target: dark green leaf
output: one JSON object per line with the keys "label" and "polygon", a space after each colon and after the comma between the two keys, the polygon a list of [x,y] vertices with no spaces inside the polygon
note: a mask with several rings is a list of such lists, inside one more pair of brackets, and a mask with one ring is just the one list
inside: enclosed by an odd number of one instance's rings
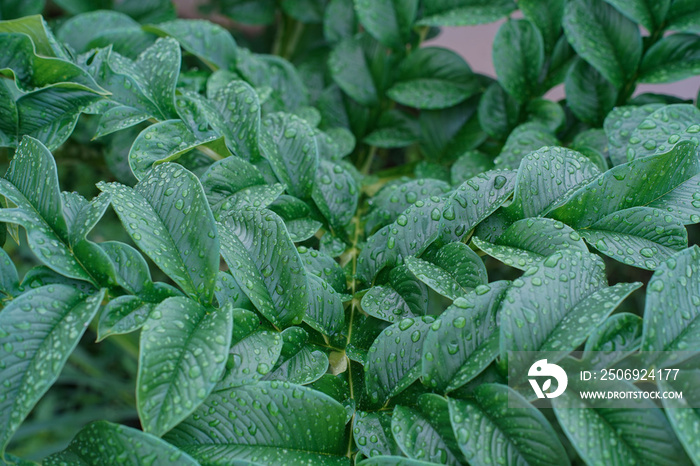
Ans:
{"label": "dark green leaf", "polygon": [[639,124],[631,133],[626,153],[628,161],[639,158],[668,151],[680,141],[691,141],[695,144],[700,144],[700,110],[695,106],[688,104],[674,104],[659,108],[642,120]]}
{"label": "dark green leaf", "polygon": [[435,320],[431,317],[419,317],[415,318],[406,318],[385,329],[377,338],[369,349],[367,364],[365,366],[365,380],[367,393],[372,403],[384,403],[389,398],[399,394],[420,377],[421,373],[421,357],[423,342],[430,325]]}
{"label": "dark green leaf", "polygon": [[393,268],[389,274],[389,282],[384,285],[374,286],[365,293],[361,301],[361,307],[367,314],[381,320],[393,323],[407,317],[426,314],[428,305],[428,288],[414,276],[405,265]]}
{"label": "dark green leaf", "polygon": [[359,194],[356,182],[351,173],[339,164],[323,160],[319,164],[312,193],[312,197],[321,212],[327,219],[332,228],[341,228],[351,221],[357,209]]}
{"label": "dark green leaf", "polygon": [[263,131],[261,137],[260,144],[264,154],[279,180],[287,186],[287,190],[293,195],[302,198],[310,197],[314,183],[314,177],[319,165],[319,160],[317,144],[311,128],[304,120],[291,114],[275,113],[265,117],[262,123]]}
{"label": "dark green leaf", "polygon": [[[647,290],[641,350],[653,352],[672,351],[700,351],[700,333],[697,325],[700,314],[700,303],[697,298],[700,294],[700,284],[696,278],[700,270],[700,249],[695,245],[668,259],[658,267],[651,279]],[[656,360],[663,359],[663,354],[651,355]]]}
{"label": "dark green leaf", "polygon": [[558,145],[557,139],[547,127],[537,122],[530,122],[519,125],[511,132],[499,156],[495,159],[495,163],[498,168],[509,168],[514,169],[518,167],[525,156],[531,152],[539,149],[545,146],[554,146]]}
{"label": "dark green leaf", "polygon": [[697,0],[674,0],[669,9],[666,19],[666,29],[674,31],[696,33],[700,33],[700,11],[698,8],[699,5]]}
{"label": "dark green leaf", "polygon": [[[552,400],[555,414],[566,435],[582,459],[588,464],[628,464],[633,463],[663,466],[688,465],[689,462],[667,419],[661,410],[657,408],[651,400],[642,398],[629,398],[621,408],[619,400],[605,400],[585,401],[566,391],[562,395]],[[570,381],[570,390],[588,390],[595,389],[617,392],[639,392],[638,388],[629,382],[619,380],[589,383],[583,388],[580,382],[572,377]]]}
{"label": "dark green leaf", "polygon": [[561,26],[566,0],[521,0],[517,3],[519,8],[523,13],[525,18],[532,22],[540,31],[544,41],[545,54],[549,56],[561,34]]}
{"label": "dark green leaf", "polygon": [[417,50],[401,62],[395,84],[387,91],[387,95],[400,104],[421,109],[439,109],[453,106],[465,100],[478,92],[480,85],[467,63],[457,54],[447,49],[435,47],[425,47]]}
{"label": "dark green leaf", "polygon": [[[549,215],[577,229],[586,228],[609,215],[622,210],[640,206],[655,208],[665,211],[665,215],[674,217],[685,224],[700,222],[696,207],[692,203],[700,188],[697,180],[700,174],[700,160],[697,156],[697,146],[689,142],[682,142],[668,152],[635,160],[626,164],[620,165],[600,175],[586,185],[579,188],[571,195],[565,204],[552,211]],[[598,206],[594,211],[587,206]]]}
{"label": "dark green leaf", "polygon": [[540,31],[529,20],[511,20],[502,25],[494,39],[493,50],[493,58],[494,66],[499,82],[507,92],[520,102],[524,102],[537,95],[538,91],[538,81],[544,61],[544,44]]}
{"label": "dark green leaf", "polygon": [[[199,180],[183,167],[170,163],[155,166],[133,189],[117,183],[100,183],[98,187],[111,195],[111,202],[117,214],[131,237],[140,248],[147,255],[189,295],[198,296],[204,302],[211,302],[219,264],[219,243],[215,222]],[[168,184],[162,183],[163,179],[171,180]]]}
{"label": "dark green leaf", "polygon": [[577,59],[569,69],[565,81],[565,90],[567,98],[567,103],[573,113],[582,121],[598,127],[615,105],[618,93],[614,85],[608,81],[593,67],[581,59]]}
{"label": "dark green leaf", "polygon": [[531,405],[523,398],[507,386],[495,384],[483,384],[475,390],[473,400],[459,400],[449,399],[449,413],[456,439],[460,448],[471,465],[484,466],[500,462],[507,464],[521,464],[561,466],[569,464],[567,455],[554,430],[543,414]]}
{"label": "dark green leaf", "polygon": [[520,107],[519,103],[510,94],[506,93],[502,86],[498,83],[492,83],[486,90],[482,96],[479,103],[478,116],[479,121],[485,132],[495,139],[504,140],[517,124],[519,119]]}
{"label": "dark green leaf", "polygon": [[342,40],[331,52],[328,63],[331,75],[340,88],[352,98],[363,105],[371,106],[378,103],[380,89],[378,89],[373,76],[369,59],[366,53],[368,38],[362,35],[358,35],[353,37]]}
{"label": "dark green leaf", "polygon": [[598,256],[585,252],[569,250],[558,251],[530,268],[522,278],[515,280],[506,295],[501,313],[501,355],[504,359],[508,352],[512,352],[508,358],[510,383],[519,384],[537,358],[555,363],[583,343],[588,336],[628,295],[641,286],[641,283],[622,283],[608,288],[602,260]]}
{"label": "dark green leaf", "polygon": [[248,209],[234,213],[225,219],[219,228],[221,237],[221,252],[233,275],[243,291],[262,315],[275,325],[283,327],[300,323],[308,306],[308,284],[306,274],[296,249],[281,219],[270,211]]}
{"label": "dark green leaf", "polygon": [[235,66],[237,46],[229,32],[222,27],[211,22],[202,20],[195,20],[180,19],[145,27],[146,31],[154,32],[160,35],[166,35],[175,38],[185,50],[193,54],[204,61],[207,65],[214,69],[231,69]]}
{"label": "dark green leaf", "polygon": [[429,261],[412,257],[406,257],[405,263],[409,270],[420,280],[438,293],[452,300],[462,297],[480,285],[484,285],[488,280],[486,269],[480,257],[465,244],[457,242],[446,245],[439,249],[435,256]]}
{"label": "dark green leaf", "polygon": [[190,299],[182,297],[173,297],[165,300],[153,310],[144,324],[140,340],[141,347],[137,385],[137,406],[140,420],[145,431],[161,436],[191,414],[202,403],[212,390],[225,369],[227,352],[230,344],[233,321],[230,306],[219,309],[207,308]]}
{"label": "dark green leaf", "polygon": [[3,396],[0,402],[0,425],[0,457],[4,454],[5,447],[19,426],[39,400],[54,383],[67,360],[95,315],[104,296],[104,290],[91,296],[86,296],[75,288],[64,285],[49,285],[26,292],[6,305],[0,314],[0,351],[1,357],[0,377],[3,381]]}
{"label": "dark green leaf", "polygon": [[662,28],[672,0],[606,0],[626,16],[635,22],[639,23],[651,33],[653,33]]}
{"label": "dark green leaf", "polygon": [[410,37],[418,6],[418,0],[355,0],[355,8],[360,22],[366,30],[370,34],[385,46],[399,50],[404,48]]}
{"label": "dark green leaf", "polygon": [[428,386],[443,392],[449,392],[459,388],[478,375],[499,354],[499,335],[496,323],[496,314],[509,283],[501,281],[477,287],[475,291],[462,298],[458,298],[439,318],[430,328],[424,342],[422,358],[422,381]]}
{"label": "dark green leaf", "polygon": [[641,36],[637,25],[628,19],[606,2],[595,0],[575,0],[568,3],[564,17],[563,24],[568,40],[579,55],[596,69],[610,82],[618,89],[634,77],[642,54],[642,45]]}
{"label": "dark green leaf", "polygon": [[272,381],[216,392],[190,417],[168,434],[166,440],[182,449],[201,462],[209,464],[229,464],[236,459],[265,464],[304,463],[310,464],[349,465],[349,460],[342,457],[348,444],[344,436],[346,412],[342,405],[326,395],[308,388],[280,382]]}
{"label": "dark green leaf", "polygon": [[368,457],[374,457],[381,458],[385,455],[399,455],[401,452],[393,436],[391,429],[392,415],[387,412],[368,412],[358,411],[354,417],[353,426],[353,431],[355,443],[360,451]]}
{"label": "dark green leaf", "polygon": [[112,463],[117,459],[126,463],[139,464],[148,458],[153,458],[149,463],[154,466],[178,465],[189,466],[199,465],[193,458],[173,446],[154,436],[133,428],[104,421],[97,421],[82,428],[64,451],[50,456],[41,463],[50,466],[57,466],[67,464],[75,464],[89,466],[99,466]]}
{"label": "dark green leaf", "polygon": [[460,185],[467,180],[489,170],[493,169],[493,163],[492,159],[484,154],[477,151],[468,151],[458,158],[453,164],[451,168],[451,183],[456,186]]}
{"label": "dark green leaf", "polygon": [[586,245],[582,240],[581,235],[569,227],[560,222],[545,218],[527,218],[515,222],[511,225],[492,243],[475,236],[473,239],[474,245],[489,255],[506,264],[521,270],[527,270],[537,262],[560,250],[572,249],[587,253]]}
{"label": "dark green leaf", "polygon": [[433,463],[453,465],[457,465],[461,463],[458,446],[449,422],[449,410],[447,401],[443,398],[432,394],[426,394],[418,397],[417,410],[401,406],[397,406],[394,410],[392,418],[392,430],[397,443],[405,455],[416,460],[425,460]]}
{"label": "dark green leaf", "polygon": [[643,120],[663,106],[660,104],[650,104],[642,106],[624,106],[614,108],[606,117],[604,123],[605,132],[608,138],[610,158],[614,165],[618,165],[628,162],[628,144],[632,133]]}

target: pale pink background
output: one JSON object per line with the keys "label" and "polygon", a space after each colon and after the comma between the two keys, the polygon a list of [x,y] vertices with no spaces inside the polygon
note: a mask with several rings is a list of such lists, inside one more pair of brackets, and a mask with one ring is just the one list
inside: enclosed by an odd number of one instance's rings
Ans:
{"label": "pale pink background", "polygon": [[[492,45],[495,34],[504,20],[492,24],[463,27],[445,27],[439,36],[425,43],[426,45],[441,46],[451,49],[460,54],[467,61],[474,71],[495,77],[491,53]],[[637,88],[636,94],[647,92],[670,94],[687,99],[696,99],[700,85],[700,75],[680,82],[657,85],[642,85]],[[178,14],[183,17],[193,17],[200,16],[197,10],[197,5],[204,2],[200,0],[175,0],[178,10]],[[546,97],[557,100],[563,97],[563,84],[549,92]],[[512,16],[516,17],[520,16],[518,11]]]}

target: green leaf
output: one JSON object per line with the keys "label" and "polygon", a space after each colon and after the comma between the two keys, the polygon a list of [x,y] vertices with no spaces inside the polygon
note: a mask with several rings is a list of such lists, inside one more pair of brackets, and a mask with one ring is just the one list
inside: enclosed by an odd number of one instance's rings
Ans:
{"label": "green leaf", "polygon": [[418,6],[418,0],[355,0],[355,10],[360,22],[367,32],[385,46],[398,50],[403,49],[410,38],[411,33]]}
{"label": "green leaf", "polygon": [[[181,120],[168,120],[147,127],[138,135],[129,152],[129,164],[133,173],[139,180],[143,179],[154,165],[177,160],[179,157],[192,150],[201,147],[205,150],[212,150],[209,146],[216,143],[218,138],[214,136],[204,139],[197,138]],[[224,156],[228,155],[228,151],[224,149]]]}
{"label": "green leaf", "polygon": [[374,130],[369,133],[363,140],[366,144],[381,148],[387,148],[406,147],[418,142],[419,137],[418,135],[419,131],[416,119],[399,110],[391,109],[381,114]]}
{"label": "green leaf", "polygon": [[78,66],[64,59],[42,56],[35,51],[35,46],[30,37],[24,34],[12,33],[0,35],[0,45],[3,50],[0,56],[0,69],[7,72],[20,90],[27,92],[48,86],[52,84],[67,83],[82,84],[81,89],[92,90],[96,93],[104,93],[104,90],[99,87],[88,73]]}
{"label": "green leaf", "polygon": [[309,205],[305,202],[295,197],[283,194],[278,197],[270,206],[270,210],[276,213],[283,219],[290,237],[295,242],[299,242],[307,240],[314,236],[322,226],[322,223],[311,217],[311,211]]}
{"label": "green leaf", "polygon": [[475,236],[472,240],[475,246],[490,256],[508,265],[521,270],[527,270],[537,262],[542,260],[554,253],[561,250],[569,249],[587,252],[586,244],[582,241],[581,235],[563,223],[546,218],[527,218],[515,222],[511,225],[492,243]]}
{"label": "green leaf", "polygon": [[674,104],[659,108],[642,120],[639,124],[631,133],[626,153],[628,161],[671,150],[679,141],[691,141],[695,144],[700,144],[700,109],[690,104]]}
{"label": "green leaf", "polygon": [[451,168],[451,183],[454,185],[460,185],[469,179],[479,174],[493,169],[493,163],[492,159],[484,154],[477,151],[468,151],[458,158],[453,164]]}
{"label": "green leaf", "polygon": [[618,313],[607,318],[591,335],[586,342],[583,356],[586,366],[598,370],[611,367],[616,363],[628,356],[640,346],[642,334],[642,318],[636,315],[627,313]]}
{"label": "green leaf", "polygon": [[652,46],[644,56],[640,69],[640,82],[651,83],[661,83],[679,81],[700,74],[700,38],[694,34],[675,34],[663,38]]}
{"label": "green leaf", "polygon": [[[263,380],[286,382],[294,384],[305,385],[315,382],[329,369],[329,360],[326,354],[319,350],[314,350],[309,345],[305,345],[291,355],[285,355],[284,347],[281,356],[277,363],[277,367],[271,372],[264,376]],[[282,337],[285,338],[284,331]]]}
{"label": "green leaf", "polygon": [[694,464],[700,463],[700,445],[697,437],[694,433],[695,427],[700,421],[700,415],[697,408],[697,402],[700,398],[696,381],[700,375],[700,371],[694,370],[681,370],[675,381],[659,380],[659,387],[663,392],[680,391],[684,394],[681,399],[662,398],[663,407],[673,429]]}
{"label": "green leaf", "polygon": [[326,335],[332,335],[340,331],[343,327],[345,323],[345,317],[342,297],[330,284],[315,275],[308,275],[309,293],[309,307],[306,312],[304,319],[311,327]]}
{"label": "green leaf", "polygon": [[394,438],[391,429],[392,415],[387,411],[371,412],[357,411],[353,419],[353,436],[355,444],[361,453],[368,457],[376,457],[380,459],[384,456],[402,454]]}
{"label": "green leaf", "polygon": [[607,137],[604,130],[599,128],[592,128],[579,133],[574,139],[571,144],[571,148],[581,153],[593,162],[599,170],[606,171],[609,167],[609,146]]}
{"label": "green leaf", "polygon": [[464,296],[480,285],[486,284],[488,280],[486,269],[480,257],[465,244],[457,242],[441,247],[434,257],[429,261],[412,257],[406,257],[405,263],[409,270],[420,280],[438,293],[454,301],[454,300]]}
{"label": "green leaf", "polygon": [[393,268],[389,273],[389,283],[372,287],[362,296],[361,307],[368,315],[387,322],[394,323],[407,317],[413,317],[417,315],[425,315],[428,308],[428,288],[414,276],[404,264]]}
{"label": "green leaf", "polygon": [[3,381],[3,396],[0,402],[0,458],[12,436],[35,405],[57,379],[61,370],[97,312],[104,295],[104,290],[89,297],[68,285],[49,285],[26,292],[6,305],[0,314],[0,351],[2,363],[0,367],[0,377]]}
{"label": "green leaf", "polygon": [[210,96],[208,102],[198,97],[196,101],[208,122],[219,134],[223,135],[229,148],[233,154],[254,163],[261,158],[259,143],[263,144],[260,140],[260,102],[256,91],[248,84],[239,80],[234,80],[229,82]]}
{"label": "green leaf", "polygon": [[495,163],[498,168],[507,168],[514,169],[518,167],[525,156],[531,152],[539,149],[545,146],[555,146],[559,144],[556,138],[547,127],[537,122],[527,122],[516,127],[510,134],[499,156],[495,158]]}
{"label": "green leaf", "polygon": [[177,114],[175,103],[175,90],[180,69],[181,56],[180,47],[177,41],[171,38],[161,38],[156,41],[154,45],[145,50],[138,58],[135,63],[136,67],[142,71],[146,86],[149,92],[149,97],[163,116],[174,118]]}
{"label": "green leaf", "polygon": [[697,0],[675,0],[673,1],[666,17],[666,29],[669,30],[681,32],[700,33],[700,13]]}
{"label": "green leaf", "polygon": [[161,437],[197,409],[213,389],[225,369],[226,357],[230,342],[233,322],[230,308],[215,309],[207,308],[190,299],[183,297],[173,297],[165,300],[154,309],[143,326],[140,341],[141,348],[137,384],[137,406],[140,420],[145,431]]}
{"label": "green leaf", "polygon": [[296,69],[291,63],[281,57],[270,55],[262,55],[252,54],[246,49],[239,49],[237,65],[237,70],[250,85],[257,89],[268,88],[273,90],[267,101],[268,105],[268,112],[277,111],[293,112],[309,104],[309,92]]}
{"label": "green leaf", "polygon": [[12,20],[8,20],[0,22],[0,33],[20,33],[29,36],[34,45],[36,53],[45,57],[55,57],[68,60],[69,56],[53,35],[45,20],[38,14],[34,15]]}
{"label": "green leaf", "polygon": [[59,41],[68,45],[78,53],[84,53],[96,48],[111,45],[113,49],[121,54],[135,59],[144,50],[154,43],[155,38],[152,34],[142,31],[139,23],[127,15],[116,11],[102,10],[98,10],[83,13],[68,19],[58,28],[57,37]]}
{"label": "green leaf", "polygon": [[627,152],[631,134],[644,119],[662,107],[664,105],[658,104],[650,104],[642,106],[623,106],[614,108],[606,117],[604,123],[605,132],[608,139],[609,151],[610,158],[614,165],[618,165],[628,162]]}
{"label": "green leaf", "polygon": [[628,265],[650,270],[654,270],[661,263],[688,245],[687,232],[682,222],[659,209],[644,207],[633,207],[610,214],[578,232],[588,243],[604,254]]}
{"label": "green leaf", "polygon": [[605,400],[585,401],[572,394],[570,390],[590,390],[594,387],[601,391],[640,392],[636,385],[623,381],[593,381],[594,385],[589,384],[582,386],[580,382],[572,377],[569,382],[569,391],[552,400],[555,414],[564,432],[582,459],[588,464],[646,464],[663,466],[688,465],[688,460],[665,415],[651,400],[640,398],[628,399],[622,408],[619,400]]}
{"label": "green leaf", "polygon": [[232,69],[236,63],[237,49],[235,41],[229,32],[222,27],[209,21],[201,20],[178,19],[173,21],[159,23],[151,26],[145,26],[145,30],[161,35],[166,35],[175,38],[185,50],[199,58],[212,69]]}
{"label": "green leaf", "polygon": [[426,394],[418,397],[417,410],[401,406],[397,406],[394,410],[391,424],[395,439],[404,454],[411,458],[418,460],[425,460],[434,463],[453,465],[461,464],[459,449],[449,422],[448,402],[444,398],[431,394]]}
{"label": "green leaf", "polygon": [[618,95],[617,89],[608,81],[593,67],[581,59],[577,59],[569,69],[565,81],[565,90],[567,98],[567,103],[573,113],[582,121],[598,127],[615,105]]}
{"label": "green leaf", "polygon": [[474,398],[467,400],[448,399],[451,423],[460,449],[472,465],[483,466],[501,462],[505,464],[530,464],[558,466],[569,464],[568,457],[558,438],[557,434],[542,413],[535,408],[516,392],[507,386],[489,383],[479,386],[474,392]]}
{"label": "green leaf", "polygon": [[367,56],[368,40],[367,36],[357,35],[343,40],[330,52],[328,63],[331,75],[341,89],[360,104],[367,106],[375,106],[379,100],[379,91],[371,70],[371,59]]}
{"label": "green leaf", "polygon": [[637,25],[628,19],[606,2],[594,0],[575,0],[568,3],[565,12],[563,23],[567,38],[578,54],[595,68],[610,82],[619,89],[634,77],[642,54],[642,42],[640,33]]}
{"label": "green leaf", "polygon": [[72,248],[77,244],[71,244],[68,226],[63,213],[64,208],[59,188],[55,162],[49,151],[39,141],[26,136],[20,144],[4,179],[0,179],[0,193],[18,207],[12,208],[0,209],[0,221],[19,224],[25,228],[30,247],[41,261],[53,270],[68,277],[97,283],[90,271],[83,266],[89,267],[93,263],[83,264],[76,256],[84,257]]}
{"label": "green leaf", "polygon": [[346,291],[346,276],[345,272],[335,259],[320,251],[303,246],[299,246],[297,250],[303,263],[305,268],[309,274],[317,276],[332,286],[335,291],[342,293]]}
{"label": "green leaf", "polygon": [[300,198],[307,198],[311,196],[314,183],[314,177],[319,165],[319,160],[317,144],[310,126],[302,119],[294,115],[282,113],[274,113],[265,117],[262,122],[263,130],[260,143],[263,152],[278,179],[287,186],[288,191],[293,195]]}
{"label": "green leaf", "polygon": [[322,160],[319,164],[312,192],[312,198],[332,228],[341,228],[351,221],[357,209],[359,194],[356,182],[351,173],[340,164]]}
{"label": "green leaf", "polygon": [[[233,459],[245,460],[255,463],[273,464],[294,463],[341,465],[350,465],[349,460],[344,458],[347,441],[344,437],[346,412],[342,405],[326,395],[308,388],[281,382],[272,381],[216,392],[190,417],[165,436],[167,441],[177,446],[201,462],[209,464],[230,464]],[[275,427],[282,424],[282,430]]]}
{"label": "green leaf", "polygon": [[517,100],[507,93],[500,84],[496,82],[491,84],[486,90],[479,101],[478,116],[479,122],[485,132],[492,137],[499,140],[504,140],[517,125],[520,114],[520,106]]}
{"label": "green leaf", "polygon": [[453,191],[453,194],[449,197],[440,222],[445,229],[444,234],[454,240],[461,240],[470,231],[507,201],[514,189],[516,172],[508,170],[493,170],[478,175],[466,181]]}
{"label": "green leaf", "polygon": [[[700,332],[698,328],[700,309],[698,298],[700,294],[699,283],[695,278],[700,271],[700,248],[693,246],[668,259],[656,269],[647,289],[641,350],[653,352],[670,351],[700,351]],[[664,359],[663,355],[650,355],[655,360]]]}
{"label": "green leaf", "polygon": [[430,179],[418,179],[399,182],[385,185],[372,199],[369,212],[366,216],[365,230],[368,234],[378,227],[384,226],[395,221],[399,215],[418,201],[427,199],[433,196],[442,196],[450,190],[450,186],[442,181]]}
{"label": "green leaf", "polygon": [[282,348],[282,338],[279,333],[265,330],[260,330],[247,335],[231,347],[225,371],[221,381],[217,384],[216,391],[229,388],[255,383],[271,371],[280,356]]}
{"label": "green leaf", "polygon": [[[689,142],[682,142],[668,152],[635,160],[626,164],[616,166],[578,189],[571,195],[566,203],[552,211],[548,215],[569,225],[578,230],[589,227],[596,222],[611,214],[622,210],[640,206],[660,209],[685,224],[696,223],[700,218],[697,213],[697,208],[692,205],[693,195],[699,191],[698,180],[700,169],[700,161],[697,156],[697,146]],[[587,206],[598,206],[594,211]]]}
{"label": "green leaf", "polygon": [[220,224],[222,254],[232,274],[241,288],[262,315],[276,326],[283,327],[300,323],[308,306],[308,281],[298,253],[281,219],[272,212],[248,209],[233,213]]}
{"label": "green leaf", "polygon": [[211,165],[207,171],[200,178],[204,190],[215,217],[219,219],[232,210],[238,210],[248,205],[258,208],[264,208],[273,202],[283,192],[283,187],[277,184],[271,185],[266,184],[264,177],[256,167],[243,159],[235,156],[230,156]]}
{"label": "green leaf", "polygon": [[672,2],[671,0],[605,0],[630,19],[644,26],[650,33],[654,33],[663,27],[664,21],[669,10],[669,7]]}
{"label": "green leaf", "polygon": [[448,109],[436,110],[422,110],[419,116],[420,134],[420,148],[427,159],[437,162],[454,160],[467,151],[475,149],[487,139],[487,134],[481,129],[477,115],[474,115],[474,106],[471,99]]}
{"label": "green leaf", "polygon": [[6,296],[0,298],[0,304],[9,299],[12,299],[12,297],[17,296],[21,293],[17,271],[10,257],[4,250],[0,249],[0,293]]}
{"label": "green leaf", "polygon": [[401,104],[421,109],[439,109],[453,106],[465,100],[478,92],[480,85],[468,64],[457,54],[447,49],[436,47],[428,47],[418,49],[403,60],[399,66],[398,73],[395,83],[387,92],[388,97]]}
{"label": "green leaf", "polygon": [[[441,232],[441,220],[446,201],[435,196],[423,200],[419,200],[397,217],[396,221],[384,227],[371,236],[362,250],[357,262],[357,275],[365,282],[370,283],[377,273],[387,266],[394,266],[406,257],[422,253],[426,247],[438,239]],[[483,176],[482,184],[486,185],[487,176]],[[466,229],[461,233],[466,233]]]}
{"label": "green leaf", "polygon": [[566,202],[577,189],[599,176],[600,172],[591,161],[577,152],[559,147],[545,147],[529,154],[524,157],[518,169],[513,203],[506,209],[511,217],[518,218],[538,217],[546,215],[558,206]]}
{"label": "green leaf", "polygon": [[499,29],[494,39],[493,50],[493,63],[499,82],[508,93],[521,103],[526,101],[538,94],[538,81],[544,61],[544,42],[541,34],[534,24],[527,20],[512,20],[504,23]]}
{"label": "green leaf", "polygon": [[423,316],[415,318],[406,318],[394,324],[382,331],[369,349],[367,364],[365,366],[365,387],[370,400],[374,403],[383,403],[393,396],[398,395],[421,376],[421,355],[423,343],[430,325],[435,319],[431,317]]}
{"label": "green leaf", "polygon": [[519,384],[535,360],[547,357],[548,361],[555,363],[582,344],[588,336],[627,296],[640,287],[641,283],[622,283],[608,288],[602,259],[587,252],[564,250],[555,253],[543,261],[529,268],[522,278],[515,280],[506,295],[501,313],[501,357],[505,358],[510,352],[509,363],[510,384]]}
{"label": "green leaf", "polygon": [[441,392],[450,392],[463,386],[485,369],[497,357],[499,350],[499,333],[496,324],[496,314],[509,283],[504,281],[500,281],[477,287],[475,291],[462,298],[458,298],[439,318],[430,328],[424,342],[422,353],[422,383]]}
{"label": "green leaf", "polygon": [[[110,194],[112,204],[127,232],[142,251],[146,254],[189,295],[198,297],[204,302],[211,302],[219,266],[219,244],[216,225],[199,180],[186,169],[176,164],[168,163],[155,166],[133,189],[117,183],[99,183],[98,188]],[[163,179],[171,180],[168,184],[163,183]]]}
{"label": "green leaf", "polygon": [[104,421],[96,421],[81,429],[64,451],[47,457],[42,463],[48,466],[56,466],[66,464],[74,464],[96,466],[113,463],[116,459],[127,463],[138,464],[150,457],[154,460],[150,463],[154,466],[177,465],[195,466],[199,464],[192,458],[175,447],[152,435],[133,428]]}
{"label": "green leaf", "polygon": [[357,30],[357,21],[355,15],[354,3],[353,0],[330,0],[325,10],[323,24],[323,31],[326,41],[330,43],[335,43],[349,37],[353,36]]}
{"label": "green leaf", "polygon": [[539,29],[544,41],[544,47],[546,56],[550,54],[561,34],[562,22],[566,0],[520,0],[517,5],[527,20],[531,21]]}
{"label": "green leaf", "polygon": [[417,24],[424,26],[460,26],[490,23],[506,16],[516,9],[514,2],[510,0],[433,0],[424,6],[423,16]]}
{"label": "green leaf", "polygon": [[539,123],[543,125],[553,132],[557,132],[563,128],[566,122],[566,115],[563,108],[560,104],[543,98],[540,98],[529,101],[526,108],[528,121]]}

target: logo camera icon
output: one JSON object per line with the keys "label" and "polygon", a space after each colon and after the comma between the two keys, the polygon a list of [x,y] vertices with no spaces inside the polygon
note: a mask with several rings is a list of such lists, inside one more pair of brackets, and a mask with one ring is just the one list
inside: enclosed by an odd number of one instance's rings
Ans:
{"label": "logo camera icon", "polygon": [[[530,368],[528,372],[528,377],[549,377],[541,387],[535,379],[528,379],[535,393],[538,398],[555,398],[561,395],[566,389],[568,382],[568,378],[564,370],[558,365],[548,363],[546,359],[542,359],[535,362]],[[556,379],[557,385],[556,391],[548,392],[552,384],[552,378]]]}

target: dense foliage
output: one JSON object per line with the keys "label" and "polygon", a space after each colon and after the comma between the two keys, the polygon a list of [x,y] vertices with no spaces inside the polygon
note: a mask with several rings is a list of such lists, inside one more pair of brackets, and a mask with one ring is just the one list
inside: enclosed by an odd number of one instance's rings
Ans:
{"label": "dense foliage", "polygon": [[[635,94],[637,84],[672,82],[700,73],[700,0],[245,0],[212,0],[208,9],[232,18],[231,30],[208,21],[176,19],[174,6],[164,0],[55,0],[44,9],[43,0],[0,2],[0,148],[7,172],[0,182],[0,397],[0,453],[6,462],[56,464],[275,464],[668,465],[700,464],[700,412],[699,365],[688,365],[687,378],[656,382],[659,391],[684,389],[684,400],[640,401],[633,407],[580,402],[568,394],[552,400],[534,400],[525,376],[533,360],[521,352],[507,364],[509,351],[542,351],[561,365],[609,367],[649,351],[700,352],[700,249],[693,245],[700,217],[700,109],[669,95]],[[498,80],[474,73],[454,51],[419,45],[443,26],[488,23],[507,16],[492,49]],[[542,96],[563,82],[567,98],[557,103]],[[664,367],[665,360],[654,352],[645,367]],[[621,380],[619,387],[634,392],[644,388]]]}

